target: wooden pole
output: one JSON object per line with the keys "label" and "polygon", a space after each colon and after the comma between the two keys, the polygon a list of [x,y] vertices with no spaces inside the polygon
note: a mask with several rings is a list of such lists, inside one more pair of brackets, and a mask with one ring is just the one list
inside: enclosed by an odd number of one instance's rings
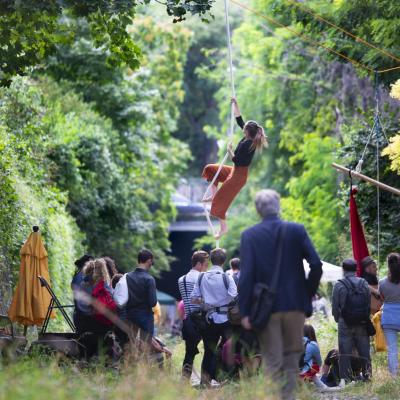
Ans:
{"label": "wooden pole", "polygon": [[348,174],[350,173],[352,177],[360,179],[378,187],[384,190],[400,196],[400,190],[387,185],[355,171],[356,170],[351,170],[345,167],[335,163],[332,163],[332,167],[340,171]]}

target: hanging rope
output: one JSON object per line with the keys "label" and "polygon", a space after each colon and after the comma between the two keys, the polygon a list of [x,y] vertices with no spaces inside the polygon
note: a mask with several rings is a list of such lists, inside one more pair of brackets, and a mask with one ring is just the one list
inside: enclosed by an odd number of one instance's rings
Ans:
{"label": "hanging rope", "polygon": [[[224,0],[225,19],[226,31],[226,37],[228,53],[228,60],[230,76],[231,97],[236,97],[235,88],[233,65],[232,49],[231,38],[230,26],[229,21],[229,11],[228,0]],[[219,168],[207,188],[204,194],[203,198],[208,197],[212,187],[215,183],[219,175],[229,156],[229,151],[225,155],[219,164]],[[235,105],[231,104],[230,123],[228,133],[228,137],[230,138],[233,136],[235,120],[234,111],[234,106]],[[214,226],[213,226],[207,206],[204,202],[203,206],[208,224],[214,237],[215,235]],[[219,239],[216,242],[216,247],[219,247]]]}
{"label": "hanging rope", "polygon": [[[376,178],[379,183],[380,179],[380,168],[379,158],[380,154],[379,149],[380,142],[379,144],[380,135],[381,127],[380,129],[379,110],[379,82],[378,73],[375,73],[375,99],[376,105],[374,119],[374,124],[376,136],[376,158],[377,178]],[[380,207],[380,189],[377,185],[376,199],[377,203],[377,244],[378,262],[380,262],[380,234],[381,230]]]}

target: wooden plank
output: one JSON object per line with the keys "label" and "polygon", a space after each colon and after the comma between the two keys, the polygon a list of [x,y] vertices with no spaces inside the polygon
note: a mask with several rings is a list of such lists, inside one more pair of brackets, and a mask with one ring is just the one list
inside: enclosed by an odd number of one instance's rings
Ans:
{"label": "wooden plank", "polygon": [[348,174],[350,173],[352,177],[360,179],[378,187],[384,190],[400,196],[400,190],[392,187],[362,174],[354,170],[351,170],[343,166],[336,163],[332,163],[332,167],[340,171]]}

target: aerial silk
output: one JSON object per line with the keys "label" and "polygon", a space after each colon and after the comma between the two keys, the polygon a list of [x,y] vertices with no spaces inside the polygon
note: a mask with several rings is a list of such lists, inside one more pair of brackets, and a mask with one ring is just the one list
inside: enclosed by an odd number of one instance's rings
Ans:
{"label": "aerial silk", "polygon": [[357,276],[361,276],[363,271],[361,269],[361,262],[363,258],[369,256],[369,252],[367,244],[364,233],[364,231],[359,215],[356,201],[355,197],[357,193],[357,189],[352,187],[350,195],[350,222],[351,236],[353,252],[353,256],[357,263]]}

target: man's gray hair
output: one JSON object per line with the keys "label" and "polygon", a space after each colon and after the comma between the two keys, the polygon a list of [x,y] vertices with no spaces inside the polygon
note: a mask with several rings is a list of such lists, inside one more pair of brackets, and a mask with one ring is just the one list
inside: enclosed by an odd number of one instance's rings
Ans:
{"label": "man's gray hair", "polygon": [[280,195],[274,190],[269,189],[260,190],[256,195],[255,201],[256,209],[259,214],[262,218],[273,215],[279,215],[280,211]]}

